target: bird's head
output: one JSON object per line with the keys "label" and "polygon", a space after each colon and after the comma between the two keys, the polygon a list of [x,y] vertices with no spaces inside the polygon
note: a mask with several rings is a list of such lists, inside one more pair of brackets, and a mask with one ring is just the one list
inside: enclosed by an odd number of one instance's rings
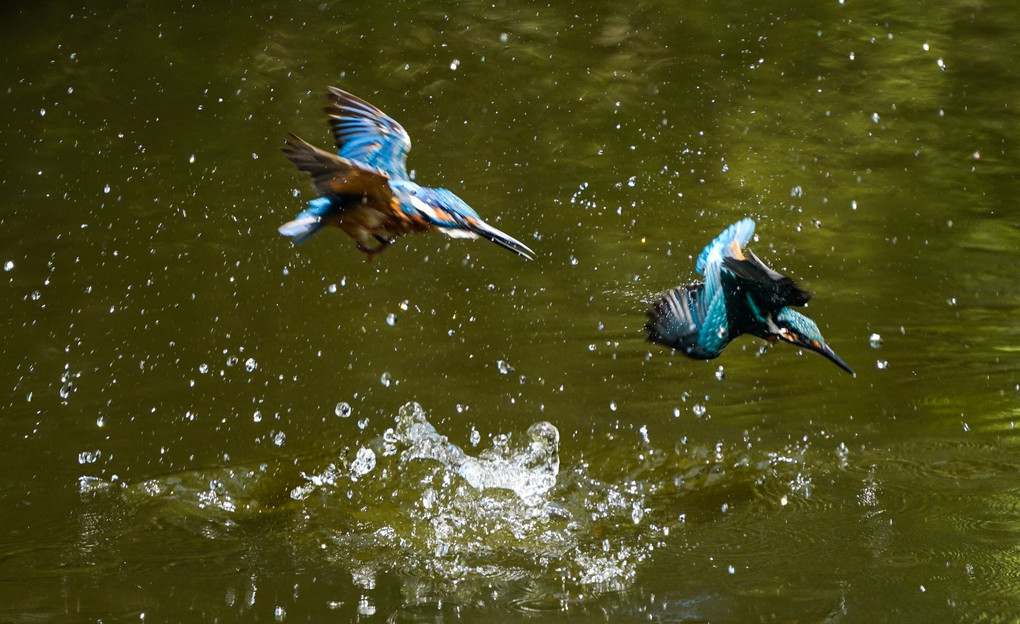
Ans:
{"label": "bird's head", "polygon": [[431,198],[439,207],[449,212],[465,217],[477,219],[479,218],[478,214],[465,201],[448,189],[442,188],[429,189],[433,192]]}
{"label": "bird's head", "polygon": [[806,316],[788,307],[782,307],[775,315],[768,319],[768,330],[772,337],[821,354],[844,370],[855,376],[853,370],[826,344],[816,323]]}

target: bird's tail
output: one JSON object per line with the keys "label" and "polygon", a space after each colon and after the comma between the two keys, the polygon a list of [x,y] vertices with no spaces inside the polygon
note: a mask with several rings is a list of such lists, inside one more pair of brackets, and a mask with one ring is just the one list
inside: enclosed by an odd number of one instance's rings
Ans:
{"label": "bird's tail", "polygon": [[646,312],[648,319],[644,328],[648,331],[648,340],[681,351],[690,357],[698,359],[711,359],[719,353],[705,351],[699,341],[700,333],[698,303],[705,285],[698,282],[689,285],[678,287],[666,293],[651,306]]}
{"label": "bird's tail", "polygon": [[309,208],[302,212],[294,219],[281,225],[278,230],[283,235],[293,237],[295,245],[303,242],[315,234],[325,225],[323,218],[330,209],[330,202],[328,198],[319,197],[309,202]]}

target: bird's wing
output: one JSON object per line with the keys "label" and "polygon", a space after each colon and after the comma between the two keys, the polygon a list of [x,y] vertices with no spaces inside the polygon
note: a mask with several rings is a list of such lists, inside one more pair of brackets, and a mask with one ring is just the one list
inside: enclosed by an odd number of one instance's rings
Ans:
{"label": "bird's wing", "polygon": [[389,178],[385,172],[367,167],[313,146],[295,135],[291,134],[291,138],[285,141],[284,153],[299,170],[310,174],[317,192],[322,196],[347,194],[371,196],[389,201],[392,195],[388,182]]}
{"label": "bird's wing", "polygon": [[724,257],[730,257],[743,258],[742,249],[749,241],[753,235],[755,228],[755,222],[749,218],[744,218],[726,229],[703,249],[696,262],[697,273],[708,276],[714,266],[716,271],[721,265]]}
{"label": "bird's wing", "polygon": [[723,338],[720,345],[718,329],[712,330],[706,345],[706,319],[714,314],[718,314],[718,306],[723,305],[723,314],[725,318],[725,302],[721,296],[715,302],[706,297],[706,284],[698,282],[678,287],[664,294],[646,313],[648,320],[644,328],[649,332],[649,341],[665,345],[683,352],[690,357],[698,359],[711,359],[718,355],[729,339]]}
{"label": "bird's wing", "polygon": [[792,278],[775,271],[766,265],[751,251],[745,250],[741,259],[731,256],[724,257],[722,268],[735,277],[738,287],[748,292],[760,303],[765,303],[766,307],[777,308],[788,306],[803,306],[810,300],[810,293],[798,286]]}
{"label": "bird's wing", "polygon": [[406,169],[406,155],[410,148],[409,136],[402,126],[377,108],[354,95],[334,87],[329,87],[328,97],[331,103],[323,109],[330,115],[329,123],[333,132],[339,156],[381,170],[395,180],[409,180]]}
{"label": "bird's wing", "polygon": [[721,270],[711,266],[705,277],[705,286],[697,302],[698,306],[696,310],[700,313],[699,324],[699,343],[704,350],[718,354],[727,345],[731,338],[726,302],[726,294],[722,284]]}

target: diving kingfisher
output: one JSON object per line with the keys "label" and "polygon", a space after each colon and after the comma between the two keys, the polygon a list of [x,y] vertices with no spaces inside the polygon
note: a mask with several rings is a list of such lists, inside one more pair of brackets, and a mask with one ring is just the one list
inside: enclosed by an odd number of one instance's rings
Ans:
{"label": "diving kingfisher", "polygon": [[747,333],[767,340],[772,343],[781,340],[821,354],[844,370],[855,376],[854,372],[825,342],[815,322],[789,306],[804,306],[812,295],[799,287],[794,280],[769,268],[752,251],[743,249],[754,233],[755,221],[745,218],[729,227],[704,248],[696,262],[696,271],[704,276],[704,280],[675,288],[664,295],[647,311],[648,321],[645,327],[649,341],[671,347],[694,359],[712,359],[718,356],[729,342],[738,336]]}
{"label": "diving kingfisher", "polygon": [[483,221],[473,209],[448,189],[423,187],[410,180],[406,168],[406,155],[410,148],[410,137],[400,124],[369,103],[338,88],[330,87],[327,96],[331,103],[325,107],[338,151],[336,155],[315,147],[293,134],[285,142],[284,153],[299,170],[310,174],[319,197],[310,201],[307,209],[279,228],[281,234],[292,237],[295,243],[303,242],[327,225],[339,227],[356,240],[358,248],[370,257],[382,251],[400,235],[437,230],[453,237],[485,238],[528,259],[533,259],[534,253],[528,246]]}

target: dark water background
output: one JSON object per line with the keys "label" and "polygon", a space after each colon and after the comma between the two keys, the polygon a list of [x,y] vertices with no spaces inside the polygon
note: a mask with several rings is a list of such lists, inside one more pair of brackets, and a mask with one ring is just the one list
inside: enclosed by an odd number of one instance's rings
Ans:
{"label": "dark water background", "polygon": [[[1020,181],[1020,8],[1014,2],[824,2],[355,3],[17,3],[0,10],[0,254],[3,314],[0,511],[0,621],[535,621],[1009,622],[1020,619],[1020,323]],[[310,186],[277,151],[289,130],[327,147],[323,92],[331,84],[361,95],[400,121],[412,136],[409,165],[421,183],[452,188],[489,221],[537,250],[528,263],[492,245],[434,235],[405,238],[371,262],[337,231],[295,248],[275,231],[310,198]],[[815,355],[743,337],[714,362],[694,362],[643,341],[643,309],[657,293],[693,278],[693,257],[724,227],[747,215],[759,221],[754,251],[816,293],[808,311],[856,379]]]}

